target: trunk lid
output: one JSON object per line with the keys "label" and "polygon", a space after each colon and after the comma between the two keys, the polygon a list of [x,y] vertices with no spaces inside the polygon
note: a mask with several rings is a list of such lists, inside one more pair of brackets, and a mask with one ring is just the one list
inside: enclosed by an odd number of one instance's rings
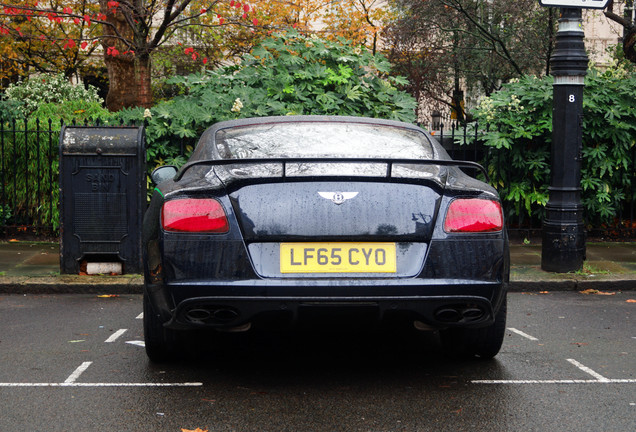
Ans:
{"label": "trunk lid", "polygon": [[401,183],[381,181],[288,181],[283,183],[274,182],[243,185],[229,194],[234,211],[246,242],[316,240],[412,241],[426,242],[430,239],[440,205],[441,189],[435,182],[420,183]]}

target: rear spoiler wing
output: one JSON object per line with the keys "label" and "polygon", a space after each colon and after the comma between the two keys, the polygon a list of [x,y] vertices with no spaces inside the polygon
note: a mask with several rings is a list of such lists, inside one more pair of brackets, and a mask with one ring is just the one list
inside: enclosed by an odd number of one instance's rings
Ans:
{"label": "rear spoiler wing", "polygon": [[391,178],[394,165],[427,165],[450,166],[462,167],[475,169],[481,171],[484,175],[487,182],[491,182],[489,176],[485,168],[478,163],[470,161],[442,160],[402,159],[376,158],[338,158],[314,157],[312,158],[269,158],[247,159],[210,159],[194,161],[186,163],[177,173],[174,178],[175,181],[180,180],[188,169],[195,166],[206,165],[214,165],[218,166],[233,165],[282,164],[283,169],[282,176],[285,179],[287,170],[287,164],[312,163],[312,164],[333,163],[354,163],[387,164],[385,178]]}

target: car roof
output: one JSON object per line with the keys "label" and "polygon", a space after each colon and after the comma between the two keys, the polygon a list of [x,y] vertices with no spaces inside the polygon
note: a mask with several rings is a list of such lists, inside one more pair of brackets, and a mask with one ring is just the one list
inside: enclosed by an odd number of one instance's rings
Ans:
{"label": "car roof", "polygon": [[244,118],[233,120],[221,121],[211,126],[208,130],[218,130],[224,128],[249,125],[279,123],[306,122],[330,122],[375,124],[406,128],[424,132],[422,129],[415,125],[408,123],[399,121],[382,119],[365,117],[349,116],[310,115],[294,115],[292,116],[278,116],[260,117]]}

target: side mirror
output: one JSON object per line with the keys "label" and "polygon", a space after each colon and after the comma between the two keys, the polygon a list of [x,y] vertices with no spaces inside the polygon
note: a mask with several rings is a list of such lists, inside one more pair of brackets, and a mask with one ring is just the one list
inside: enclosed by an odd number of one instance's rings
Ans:
{"label": "side mirror", "polygon": [[154,184],[159,184],[164,181],[172,178],[176,175],[177,171],[176,166],[170,165],[166,165],[157,168],[153,171],[150,177]]}

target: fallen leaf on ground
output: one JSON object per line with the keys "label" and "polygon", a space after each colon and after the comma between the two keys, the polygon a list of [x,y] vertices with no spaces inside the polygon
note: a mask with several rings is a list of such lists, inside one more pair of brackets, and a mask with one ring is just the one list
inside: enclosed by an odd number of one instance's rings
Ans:
{"label": "fallen leaf on ground", "polygon": [[547,294],[550,292],[548,291],[540,291],[539,294]]}
{"label": "fallen leaf on ground", "polygon": [[636,303],[636,299],[629,299],[625,301],[628,303]]}
{"label": "fallen leaf on ground", "polygon": [[19,242],[19,240],[15,239],[10,239],[9,242]]}
{"label": "fallen leaf on ground", "polygon": [[109,294],[107,295],[98,295],[98,298],[115,298],[119,297],[119,295],[113,294]]}
{"label": "fallen leaf on ground", "polygon": [[587,295],[591,294],[600,295],[614,295],[617,293],[613,292],[604,292],[594,289],[586,289],[588,290],[580,291],[581,294],[585,294]]}
{"label": "fallen leaf on ground", "polygon": [[195,429],[196,430],[191,430],[182,428],[181,431],[182,432],[208,432],[208,430],[207,429],[203,430],[199,428]]}

